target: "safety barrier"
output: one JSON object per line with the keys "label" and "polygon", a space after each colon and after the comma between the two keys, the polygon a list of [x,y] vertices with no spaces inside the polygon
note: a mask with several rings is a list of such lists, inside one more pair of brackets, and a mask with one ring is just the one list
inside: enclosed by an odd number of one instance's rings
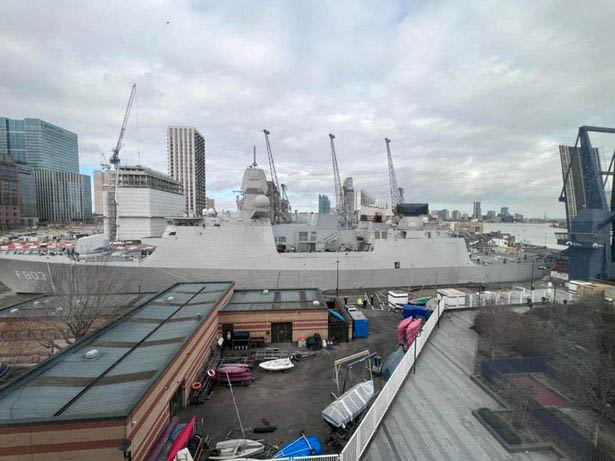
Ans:
{"label": "safety barrier", "polygon": [[415,362],[415,357],[418,358],[423,348],[437,324],[439,318],[442,314],[442,310],[437,309],[433,313],[424,325],[421,333],[406,353],[372,404],[354,433],[345,446],[340,455],[340,461],[356,461],[361,457],[379,426],[383,418],[411,370]]}

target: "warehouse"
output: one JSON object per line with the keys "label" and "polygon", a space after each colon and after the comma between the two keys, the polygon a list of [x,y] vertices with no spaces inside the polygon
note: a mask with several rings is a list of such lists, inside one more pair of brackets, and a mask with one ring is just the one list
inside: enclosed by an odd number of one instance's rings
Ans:
{"label": "warehouse", "polygon": [[320,291],[316,289],[278,289],[274,290],[236,290],[228,303],[219,313],[220,332],[224,338],[232,337],[239,332],[248,332],[252,345],[274,343],[295,342],[317,333],[324,339],[328,339],[328,309]]}
{"label": "warehouse", "polygon": [[[185,283],[177,284],[142,304],[98,331],[65,349],[0,389],[0,460],[62,459],[121,460],[128,458],[128,451],[133,460],[144,460],[161,430],[187,401],[190,386],[209,356],[218,335],[217,312],[228,302],[233,292],[233,282],[218,283]],[[128,441],[130,446],[124,451],[119,450],[120,443]]]}

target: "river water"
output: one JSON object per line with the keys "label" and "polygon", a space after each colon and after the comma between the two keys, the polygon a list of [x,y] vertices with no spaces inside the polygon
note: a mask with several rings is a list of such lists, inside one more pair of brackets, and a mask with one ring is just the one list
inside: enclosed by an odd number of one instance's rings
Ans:
{"label": "river water", "polygon": [[503,233],[508,233],[514,235],[517,241],[534,245],[538,245],[553,249],[565,249],[566,247],[557,244],[555,232],[566,232],[566,230],[561,228],[555,228],[548,224],[509,223],[483,223],[484,233],[499,231]]}

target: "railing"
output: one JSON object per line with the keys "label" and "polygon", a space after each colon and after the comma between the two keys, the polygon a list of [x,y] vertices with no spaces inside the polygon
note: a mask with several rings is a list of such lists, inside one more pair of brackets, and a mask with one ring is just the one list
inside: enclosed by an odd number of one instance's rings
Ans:
{"label": "railing", "polygon": [[415,357],[418,358],[424,346],[427,342],[437,323],[439,317],[442,313],[442,310],[435,310],[428,320],[424,325],[422,332],[416,339],[414,343],[406,353],[401,361],[374,401],[358,427],[347,443],[340,455],[340,461],[355,461],[359,459],[367,447],[387,411],[413,366],[415,362]]}
{"label": "railing", "polygon": [[559,300],[565,299],[572,302],[576,297],[574,293],[560,289],[556,291],[554,288],[543,288],[532,290],[520,287],[519,289],[510,290],[506,292],[497,291],[485,291],[480,294],[473,294],[457,296],[448,296],[443,298],[441,302],[441,306],[448,310],[474,308],[483,306],[506,305],[522,305],[527,304],[528,298],[533,303],[540,301],[544,298],[548,300],[553,300],[556,295]]}
{"label": "railing", "polygon": [[331,454],[329,455],[305,456],[296,457],[288,458],[289,457],[281,458],[277,458],[264,461],[340,461],[340,455],[336,454]]}

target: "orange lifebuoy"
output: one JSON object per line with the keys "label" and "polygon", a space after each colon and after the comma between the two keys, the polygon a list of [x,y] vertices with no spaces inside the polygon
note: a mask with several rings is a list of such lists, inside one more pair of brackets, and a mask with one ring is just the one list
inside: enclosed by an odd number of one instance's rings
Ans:
{"label": "orange lifebuoy", "polygon": [[212,378],[215,376],[215,371],[213,369],[209,369],[207,372],[207,375]]}
{"label": "orange lifebuoy", "polygon": [[193,383],[192,384],[191,386],[193,390],[197,390],[201,389],[202,385],[202,383],[198,381]]}

